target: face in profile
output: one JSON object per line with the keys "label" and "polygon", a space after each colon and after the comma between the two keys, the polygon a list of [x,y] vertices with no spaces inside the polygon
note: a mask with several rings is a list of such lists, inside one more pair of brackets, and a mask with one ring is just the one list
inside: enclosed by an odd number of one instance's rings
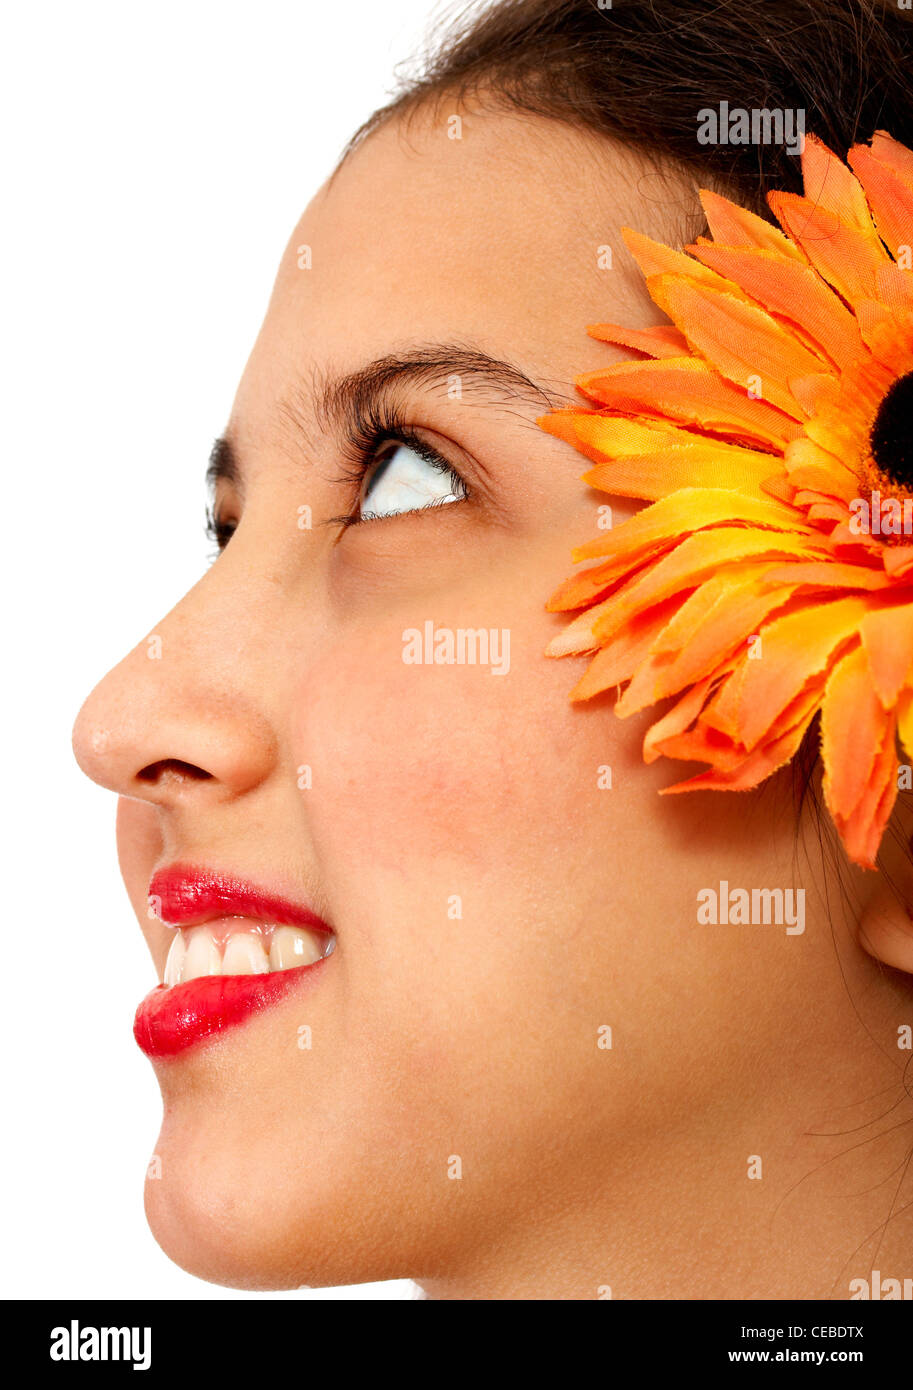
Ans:
{"label": "face in profile", "polygon": [[[628,354],[586,337],[585,325],[604,318],[641,327],[661,319],[622,252],[609,269],[599,251],[626,225],[680,242],[684,193],[618,148],[538,117],[466,112],[457,140],[447,114],[426,111],[405,130],[397,118],[372,133],[314,196],[288,242],[267,312],[213,460],[217,562],[148,636],[94,689],[77,720],[76,753],[88,774],[117,793],[119,862],[161,983],[139,1009],[136,1032],[162,1087],[161,1177],[147,1184],[147,1218],[166,1253],[201,1278],[248,1288],[281,1288],[411,1276],[439,1294],[593,1297],[613,1281],[615,1234],[640,1230],[645,1253],[622,1266],[630,1288],[646,1296],[730,1287],[737,1261],[719,1253],[719,1229],[757,1231],[747,1282],[763,1290],[779,1257],[786,1293],[807,1288],[813,1243],[832,1194],[814,1188],[794,1265],[766,1230],[745,1162],[760,1151],[797,1178],[807,1155],[796,1138],[847,1089],[864,1092],[878,1059],[846,1042],[855,1025],[813,879],[803,936],[760,927],[755,936],[695,927],[695,895],[720,883],[788,882],[796,840],[796,818],[778,782],[755,797],[658,798],[669,772],[640,758],[647,717],[613,718],[611,694],[571,705],[575,663],[543,655],[563,620],[544,608],[580,540],[596,533],[604,497],[583,484],[581,456],[536,424],[547,409],[573,401],[575,376]],[[611,498],[617,523],[639,505]]]}

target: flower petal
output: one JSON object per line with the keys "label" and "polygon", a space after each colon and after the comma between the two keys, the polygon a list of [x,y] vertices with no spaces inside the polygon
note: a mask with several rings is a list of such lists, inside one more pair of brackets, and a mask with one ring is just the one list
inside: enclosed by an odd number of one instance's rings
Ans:
{"label": "flower petal", "polygon": [[660,283],[664,307],[691,344],[728,379],[750,390],[760,380],[763,397],[800,422],[805,416],[789,389],[789,378],[822,371],[823,361],[805,348],[767,313],[743,298],[673,276],[661,276]]}
{"label": "flower petal", "polygon": [[847,366],[857,359],[864,348],[860,332],[853,315],[810,265],[793,261],[786,263],[775,253],[721,247],[701,241],[692,249],[701,261],[735,281],[764,308],[802,331],[812,350],[827,356],[839,369]]}
{"label": "flower petal", "polygon": [[858,630],[869,604],[865,598],[852,596],[823,603],[811,603],[800,611],[772,620],[761,633],[762,652],[760,659],[744,662],[722,689],[705,716],[717,729],[740,742],[748,751],[755,747],[776,719],[812,678],[824,671],[838,648]]}
{"label": "flower petal", "polygon": [[826,803],[834,818],[848,819],[864,795],[884,734],[884,711],[876,693],[865,651],[860,644],[835,663],[825,686],[821,714],[821,748],[824,767],[823,789]]}
{"label": "flower petal", "polygon": [[688,349],[683,334],[670,325],[656,325],[639,331],[610,323],[601,323],[588,326],[587,333],[593,338],[629,348],[658,359],[679,356]]}
{"label": "flower petal", "polygon": [[802,254],[788,238],[769,222],[714,192],[702,188],[699,195],[712,236],[717,244],[732,247],[753,247],[777,253],[782,259],[805,263]]}
{"label": "flower petal", "polygon": [[706,581],[722,568],[735,562],[765,556],[775,559],[793,554],[805,557],[814,553],[806,538],[746,527],[720,527],[694,533],[650,567],[621,595],[613,598],[595,626],[594,635],[603,643],[632,614],[674,593]]}
{"label": "flower petal", "polygon": [[745,390],[720,375],[708,364],[688,356],[667,361],[622,363],[576,377],[576,387],[597,402],[618,412],[663,418],[771,448],[782,449],[798,432],[794,421],[763,401],[749,397]]}
{"label": "flower petal", "polygon": [[611,645],[599,651],[571,693],[571,699],[575,701],[586,700],[628,680],[648,654],[652,643],[682,602],[682,596],[678,594],[644,613],[637,613],[616,632]]}
{"label": "flower petal", "polygon": [[884,717],[883,737],[873,765],[871,774],[862,798],[849,817],[845,818],[835,813],[835,822],[849,857],[864,868],[875,869],[878,849],[897,797],[898,760],[896,754],[896,715],[892,712]]}
{"label": "flower petal", "polygon": [[779,221],[796,243],[800,245],[819,274],[852,305],[860,300],[877,297],[877,271],[889,262],[888,255],[873,230],[869,236],[821,204],[807,197],[786,192],[773,192],[768,195],[769,205]]}
{"label": "flower petal", "polygon": [[861,626],[862,643],[867,657],[874,688],[885,709],[889,709],[897,702],[901,689],[907,682],[913,670],[913,602],[904,605],[870,611],[863,620]]}
{"label": "flower petal", "polygon": [[863,185],[880,236],[896,259],[901,245],[910,245],[910,230],[913,225],[913,187],[901,179],[891,167],[879,159],[874,147],[854,146],[847,159]]}

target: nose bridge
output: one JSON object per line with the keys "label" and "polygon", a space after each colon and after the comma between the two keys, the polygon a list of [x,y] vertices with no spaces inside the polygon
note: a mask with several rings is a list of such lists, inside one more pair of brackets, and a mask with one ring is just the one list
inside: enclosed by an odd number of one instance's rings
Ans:
{"label": "nose bridge", "polygon": [[[159,801],[167,800],[169,779],[159,773],[176,769],[208,785],[210,795],[240,794],[268,778],[280,755],[282,651],[278,635],[286,633],[296,597],[263,556],[262,538],[259,552],[242,544],[239,533],[221,558],[162,620],[92,691],[77,718],[73,736],[77,760],[91,778],[119,793]],[[295,640],[296,664],[304,660],[300,642]]]}

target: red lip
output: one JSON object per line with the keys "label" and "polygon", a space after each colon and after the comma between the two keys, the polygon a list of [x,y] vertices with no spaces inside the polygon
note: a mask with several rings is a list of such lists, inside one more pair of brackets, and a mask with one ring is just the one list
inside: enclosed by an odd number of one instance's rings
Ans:
{"label": "red lip", "polygon": [[[172,1056],[260,1012],[317,978],[328,956],[311,964],[261,975],[206,976],[170,987],[158,985],[141,1001],[134,1020],[134,1036],[143,1053],[153,1058]],[[196,925],[225,916],[245,916],[267,922],[331,933],[329,925],[307,906],[291,902],[246,883],[207,871],[173,867],[155,874],[149,886],[149,900],[160,919],[175,927]]]}
{"label": "red lip", "polygon": [[244,882],[212,872],[173,866],[155,873],[149,885],[148,898],[161,920],[173,926],[189,926],[202,923],[223,915],[247,916],[279,924],[296,926],[329,932],[333,929],[307,906],[293,903]]}

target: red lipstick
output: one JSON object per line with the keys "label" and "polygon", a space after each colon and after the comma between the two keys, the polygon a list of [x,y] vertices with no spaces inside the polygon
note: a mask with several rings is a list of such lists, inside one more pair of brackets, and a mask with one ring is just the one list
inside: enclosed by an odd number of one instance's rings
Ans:
{"label": "red lipstick", "polygon": [[[175,1055],[242,1022],[301,988],[316,982],[329,954],[312,963],[263,973],[200,976],[179,984],[156,986],[139,1005],[134,1022],[134,1037],[145,1055],[156,1058]],[[149,904],[162,921],[178,929],[235,919],[239,931],[288,926],[333,938],[332,928],[306,905],[295,903],[240,880],[182,866],[174,866],[155,874],[149,886]]]}

